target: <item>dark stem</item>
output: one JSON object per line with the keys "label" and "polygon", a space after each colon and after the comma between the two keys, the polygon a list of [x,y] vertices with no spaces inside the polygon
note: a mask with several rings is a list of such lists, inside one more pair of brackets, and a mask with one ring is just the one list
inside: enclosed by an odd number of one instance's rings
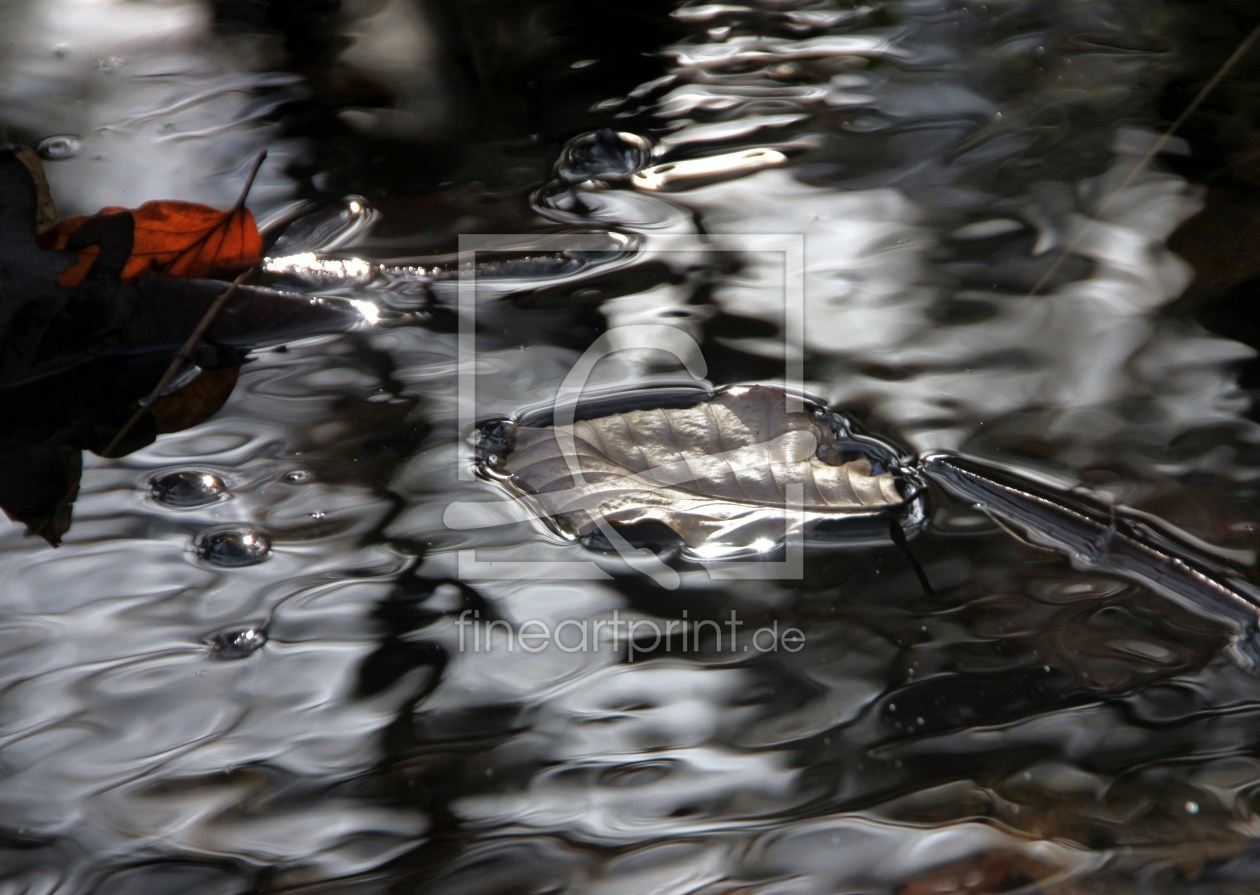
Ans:
{"label": "dark stem", "polygon": [[264,149],[259,153],[254,162],[248,175],[242,191],[237,201],[233,207],[236,212],[244,208],[246,200],[259,173],[262,165],[267,157],[267,150]]}
{"label": "dark stem", "polygon": [[934,599],[936,594],[924,569],[911,550],[905,532],[898,519],[894,518],[889,521],[889,531],[891,540],[901,549],[908,559],[925,594],[930,599]]}
{"label": "dark stem", "polygon": [[141,402],[123,427],[118,431],[102,453],[104,457],[112,457],[114,451],[130,432],[152,404],[177,376],[186,363],[191,360],[193,352],[211,325],[244,280],[256,269],[252,267],[239,275],[215,300],[207,310],[192,333],[177,353],[156,386]]}

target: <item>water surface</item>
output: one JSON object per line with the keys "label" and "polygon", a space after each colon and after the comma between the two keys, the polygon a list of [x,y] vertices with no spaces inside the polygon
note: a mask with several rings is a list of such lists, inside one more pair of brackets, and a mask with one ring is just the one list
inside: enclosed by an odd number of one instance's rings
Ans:
{"label": "water surface", "polygon": [[[115,461],[88,455],[70,532],[55,551],[14,524],[0,531],[0,873],[15,892],[675,892],[679,893],[1251,891],[1254,887],[1260,681],[1224,656],[1225,632],[1148,591],[1019,542],[982,515],[940,497],[912,549],[935,594],[896,546],[810,552],[800,574],[778,580],[684,565],[665,583],[502,513],[502,495],[472,474],[471,423],[546,401],[603,331],[623,325],[670,326],[698,341],[710,382],[777,381],[789,375],[907,451],[953,449],[1051,474],[1168,521],[1250,569],[1257,521],[1254,339],[1227,313],[1238,306],[1225,287],[1177,304],[1195,272],[1167,243],[1206,204],[1211,159],[1242,150],[1225,120],[1247,121],[1254,55],[1163,157],[1129,178],[1168,123],[1252,26],[1238,9],[1149,2],[651,3],[612,8],[572,3],[357,3],[284,14],[282,4],[56,2],[0,11],[13,50],[0,63],[8,139],[75,135],[82,149],[46,163],[64,214],[167,197],[230,205],[256,151],[271,151],[251,203],[261,221],[319,212],[334,223],[287,247],[349,262],[291,286],[378,304],[380,325],[258,352],[219,415]],[[738,637],[521,650],[505,631],[572,620],[722,621],[737,612]],[[675,357],[639,348],[596,365],[586,385],[612,390],[689,378]],[[630,182],[635,169],[756,150],[785,157],[648,190]],[[512,235],[461,296],[459,236]],[[752,635],[771,625],[803,631],[804,649],[756,650]],[[213,493],[172,499],[151,481],[184,471]],[[1066,246],[1074,250],[1035,297],[1028,295]],[[805,326],[784,317],[798,281]],[[448,526],[456,505],[490,526]],[[541,246],[582,236],[568,254]]]}

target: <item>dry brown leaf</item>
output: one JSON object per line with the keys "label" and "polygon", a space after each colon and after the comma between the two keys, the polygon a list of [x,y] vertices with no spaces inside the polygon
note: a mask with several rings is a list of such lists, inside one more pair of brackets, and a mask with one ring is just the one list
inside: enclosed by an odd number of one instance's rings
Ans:
{"label": "dry brown leaf", "polygon": [[882,520],[915,501],[904,496],[893,473],[872,470],[870,446],[845,453],[855,442],[842,443],[826,418],[804,410],[788,411],[788,394],[775,388],[756,386],[726,390],[694,407],[635,410],[559,426],[517,426],[513,448],[500,465],[522,491],[533,497],[547,516],[560,519],[572,534],[581,538],[598,532],[600,520],[622,526],[654,521],[668,526],[692,549],[720,545],[746,547],[782,541],[789,534],[823,520]]}

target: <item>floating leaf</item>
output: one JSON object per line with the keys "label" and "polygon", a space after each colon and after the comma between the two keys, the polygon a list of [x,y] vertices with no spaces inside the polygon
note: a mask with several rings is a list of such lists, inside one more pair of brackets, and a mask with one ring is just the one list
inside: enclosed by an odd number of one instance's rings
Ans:
{"label": "floating leaf", "polygon": [[[0,146],[0,338],[0,503],[0,509],[55,545],[67,529],[77,489],[83,448],[99,452],[121,439],[110,453],[116,456],[149,443],[159,434],[192,426],[217,411],[233,390],[239,366],[251,348],[356,327],[365,318],[352,304],[251,286],[238,286],[224,300],[226,283],[197,277],[251,264],[262,249],[255,225],[243,206],[226,212],[178,202],[152,203],[138,210],[58,223],[39,157],[26,147]],[[182,379],[137,414],[137,403],[151,393],[171,364],[171,356],[206,319],[211,308],[219,308],[189,362],[201,372]],[[75,268],[74,285],[62,283],[66,270]],[[54,243],[83,254],[50,250]]]}
{"label": "floating leaf", "polygon": [[147,271],[191,278],[232,275],[261,261],[262,239],[251,213],[242,206],[227,211],[184,201],[153,201],[131,210],[109,206],[95,215],[66,218],[41,237],[42,246],[56,250],[78,250],[79,261],[59,276],[61,286],[78,286],[103,255],[126,251],[116,276],[129,283]]}
{"label": "floating leaf", "polygon": [[745,550],[762,551],[802,529],[836,522],[848,538],[887,538],[889,521],[899,517],[907,527],[922,520],[918,489],[894,473],[898,456],[883,443],[850,434],[842,418],[769,386],[728,388],[692,406],[633,410],[559,425],[505,427],[497,444],[493,436],[482,437],[483,471],[514,486],[566,532],[581,539],[599,535],[605,522],[622,527],[653,523],[666,526],[701,558]]}
{"label": "floating leaf", "polygon": [[[220,211],[180,202],[150,203],[141,209],[55,223],[55,211],[38,156],[26,147],[0,146],[0,267],[6,274],[0,281],[0,389],[35,381],[100,357],[174,351],[180,348],[227,287],[218,280],[170,276],[170,272],[207,274],[223,267],[235,268],[255,260],[262,244],[247,210]],[[219,355],[223,346],[243,349],[356,326],[364,318],[351,304],[251,286],[239,286],[207,332],[203,353]],[[161,231],[157,209],[200,208],[206,213],[184,218],[183,249],[164,255],[156,246]],[[199,366],[229,366],[241,357],[225,357],[197,358]],[[48,249],[50,242],[83,250],[77,264],[72,253]],[[141,247],[134,253],[137,221],[143,222]],[[78,285],[68,286],[60,281],[73,269]],[[87,278],[83,278],[82,264],[93,259]]]}

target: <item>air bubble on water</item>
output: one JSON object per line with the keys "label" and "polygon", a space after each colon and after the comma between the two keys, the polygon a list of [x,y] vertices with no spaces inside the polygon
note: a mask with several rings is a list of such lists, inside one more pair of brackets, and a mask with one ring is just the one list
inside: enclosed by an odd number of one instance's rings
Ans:
{"label": "air bubble on water", "polygon": [[1185,804],[1185,808],[1186,812],[1193,815],[1199,813],[1200,807],[1195,801],[1187,801]]}
{"label": "air bubble on water", "polygon": [[234,525],[210,529],[197,537],[194,544],[197,555],[202,559],[217,566],[233,568],[258,564],[269,558],[271,550],[271,539],[266,533],[248,526]]}
{"label": "air bubble on water", "polygon": [[83,141],[75,134],[60,134],[47,137],[38,143],[36,149],[41,158],[48,160],[59,160],[72,158],[80,154],[83,149]]}
{"label": "air bubble on water", "polygon": [[154,501],[168,508],[185,509],[205,506],[228,499],[231,495],[224,480],[217,474],[210,471],[190,469],[171,472],[154,476],[149,481],[149,494]]}
{"label": "air bubble on water", "polygon": [[297,469],[287,472],[283,478],[286,483],[295,484],[300,484],[310,482],[313,478],[313,474],[306,470]]}
{"label": "air bubble on water", "polygon": [[343,197],[340,203],[302,215],[288,222],[282,234],[271,247],[266,263],[267,269],[277,273],[308,273],[312,276],[325,279],[369,279],[377,267],[361,259],[350,257],[333,258],[323,257],[327,253],[345,249],[374,227],[380,217],[365,197],[351,194]]}
{"label": "air bubble on water", "polygon": [[215,658],[229,660],[245,658],[260,650],[268,642],[268,633],[265,627],[260,625],[241,628],[228,629],[210,636],[207,641]]}
{"label": "air bubble on water", "polygon": [[624,180],[647,165],[651,159],[652,146],[649,140],[636,134],[604,129],[577,135],[563,148],[555,171],[560,180],[572,184],[594,181],[612,182]]}

